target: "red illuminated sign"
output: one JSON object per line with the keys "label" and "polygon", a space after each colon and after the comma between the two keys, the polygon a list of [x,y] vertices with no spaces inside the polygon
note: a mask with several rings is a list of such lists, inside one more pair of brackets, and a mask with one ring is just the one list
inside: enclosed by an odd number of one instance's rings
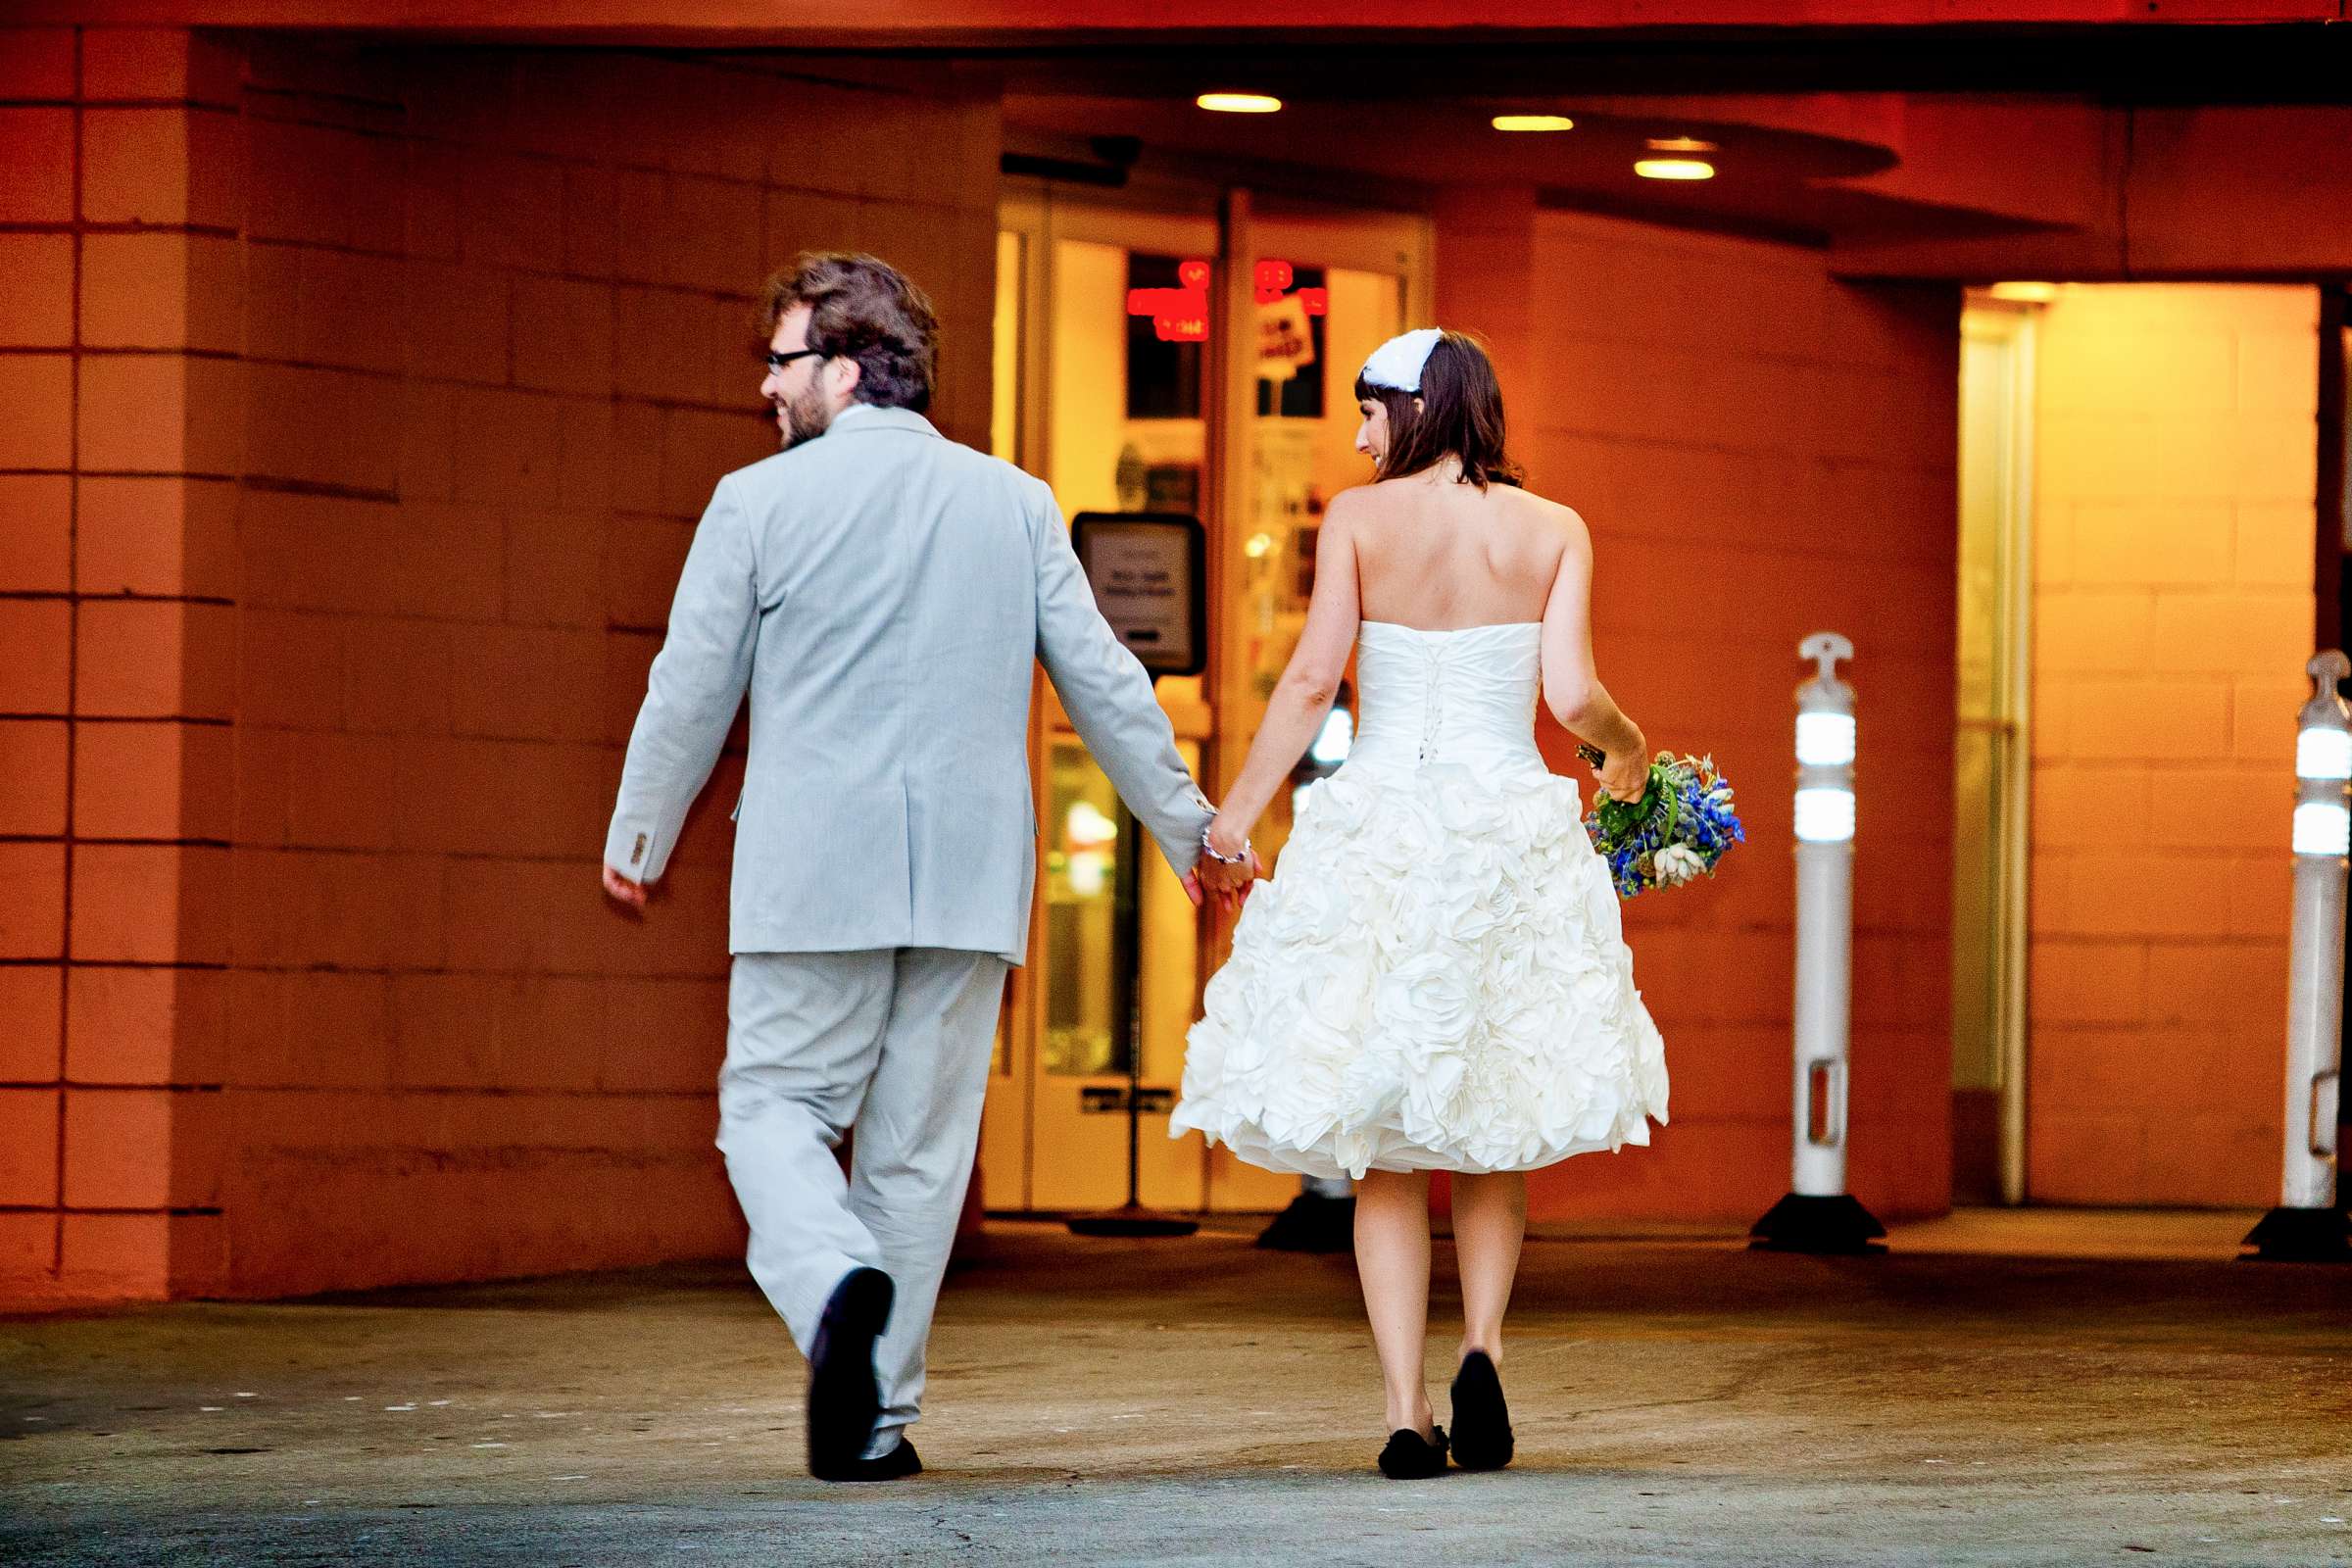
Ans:
{"label": "red illuminated sign", "polygon": [[1128,290],[1126,307],[1129,316],[1152,317],[1174,314],[1207,314],[1208,300],[1205,291],[1181,288],[1136,288]]}
{"label": "red illuminated sign", "polygon": [[1201,342],[1208,338],[1209,298],[1204,286],[1208,270],[1206,262],[1187,261],[1179,268],[1179,275],[1189,286],[1173,288],[1131,288],[1127,294],[1126,308],[1129,316],[1151,318],[1158,340],[1172,342]]}
{"label": "red illuminated sign", "polygon": [[[1125,297],[1128,315],[1152,319],[1155,335],[1163,342],[1202,342],[1208,340],[1210,265],[1206,260],[1187,259],[1178,265],[1179,287],[1131,288]],[[1261,305],[1279,304],[1290,292],[1295,279],[1294,266],[1287,261],[1268,259],[1257,262],[1252,270],[1254,299]],[[1319,318],[1328,314],[1328,290],[1322,286],[1298,289],[1297,297],[1305,315]]]}

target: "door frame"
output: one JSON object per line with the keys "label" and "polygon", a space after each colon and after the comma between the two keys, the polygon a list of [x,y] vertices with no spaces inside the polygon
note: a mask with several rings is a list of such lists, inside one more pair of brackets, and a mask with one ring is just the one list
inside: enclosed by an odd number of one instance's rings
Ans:
{"label": "door frame", "polygon": [[1998,596],[1993,654],[1996,712],[1980,724],[1992,738],[1996,815],[1990,967],[1998,1118],[1996,1157],[1999,1200],[2010,1206],[2028,1201],[2030,913],[2029,909],[2034,564],[2033,527],[2038,305],[1971,294],[1961,314],[1962,339],[1990,347],[2000,356],[1998,436],[2002,446],[1994,497]]}

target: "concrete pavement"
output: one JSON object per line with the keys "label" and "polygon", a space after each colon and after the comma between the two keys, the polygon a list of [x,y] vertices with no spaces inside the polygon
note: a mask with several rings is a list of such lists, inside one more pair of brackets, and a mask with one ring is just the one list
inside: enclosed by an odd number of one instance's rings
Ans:
{"label": "concrete pavement", "polygon": [[[1745,1252],[1730,1235],[1626,1228],[1530,1243],[1503,1364],[1522,1455],[1510,1471],[1399,1484],[1376,1476],[1380,1392],[1348,1260],[1257,1252],[1240,1228],[1176,1242],[1078,1241],[1048,1225],[998,1224],[943,1301],[918,1480],[828,1489],[801,1473],[801,1363],[738,1267],[712,1265],[270,1304],[206,1303],[0,1322],[0,1561],[13,1564],[1135,1562],[1140,1563],[2326,1563],[2352,1556],[2352,1272],[2222,1261],[2248,1217],[2029,1214],[1898,1229],[1893,1256],[1834,1261]],[[1449,1250],[1441,1246],[1430,1374],[1441,1407],[1453,1353]]]}

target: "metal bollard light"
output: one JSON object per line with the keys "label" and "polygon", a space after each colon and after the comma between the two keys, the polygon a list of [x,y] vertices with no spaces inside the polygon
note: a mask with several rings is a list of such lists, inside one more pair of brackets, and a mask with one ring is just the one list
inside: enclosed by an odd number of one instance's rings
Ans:
{"label": "metal bollard light", "polygon": [[1797,866],[1795,974],[1793,1007],[1794,1067],[1792,1187],[1751,1229],[1751,1247],[1825,1254],[1883,1251],[1884,1227],[1846,1189],[1847,1088],[1850,1024],[1855,731],[1853,689],[1835,673],[1838,662],[1854,658],[1853,645],[1842,635],[1820,631],[1799,644],[1798,655],[1818,662],[1818,673],[1796,690],[1794,832]]}
{"label": "metal bollard light", "polygon": [[2294,875],[2286,1049],[2286,1078],[2281,1200],[2243,1239],[2261,1260],[2352,1262],[2352,1223],[2337,1205],[2337,1131],[2344,973],[2347,855],[2352,848],[2352,711],[2337,689],[2352,667],[2344,653],[2330,649],[2318,654],[2306,664],[2315,691],[2298,714],[2297,797],[2292,829]]}

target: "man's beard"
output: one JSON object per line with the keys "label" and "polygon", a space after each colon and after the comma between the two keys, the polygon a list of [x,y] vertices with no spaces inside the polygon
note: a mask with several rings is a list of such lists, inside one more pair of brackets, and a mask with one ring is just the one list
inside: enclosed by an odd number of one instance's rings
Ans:
{"label": "man's beard", "polygon": [[796,397],[779,405],[786,416],[780,434],[780,450],[787,451],[824,434],[829,427],[832,416],[830,409],[812,377],[811,384]]}

